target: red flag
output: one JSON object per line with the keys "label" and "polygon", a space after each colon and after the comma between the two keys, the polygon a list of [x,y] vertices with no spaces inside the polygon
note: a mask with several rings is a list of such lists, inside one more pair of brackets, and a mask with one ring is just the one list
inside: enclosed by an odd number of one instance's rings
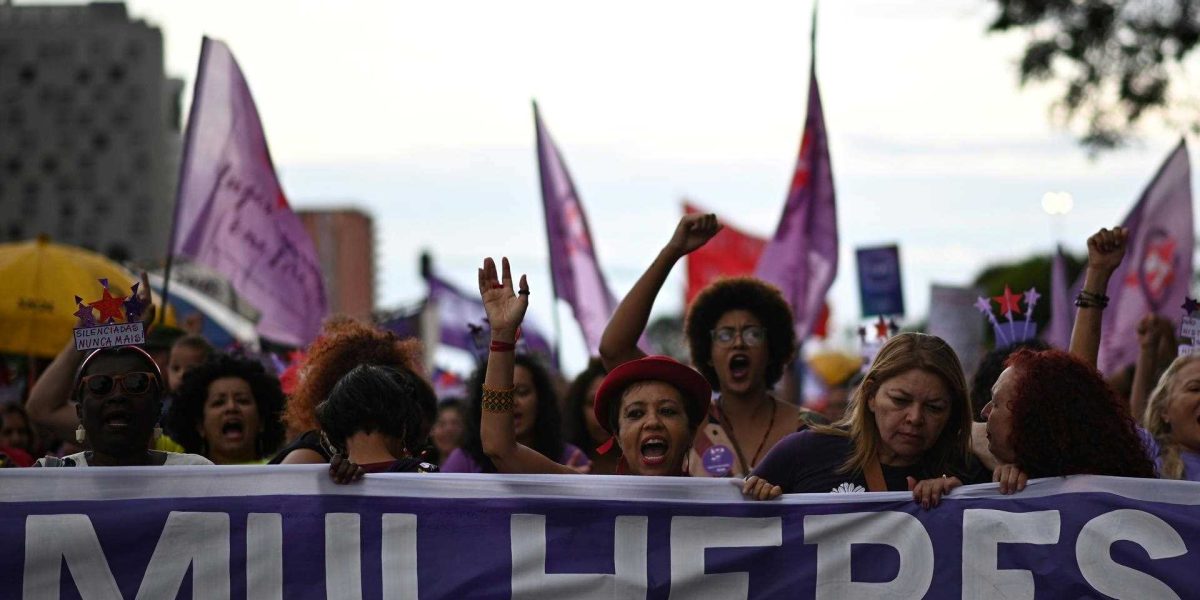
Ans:
{"label": "red flag", "polygon": [[[749,275],[753,273],[766,243],[765,239],[743,232],[725,224],[722,230],[703,246],[687,256],[687,285],[685,299],[685,304],[689,306],[697,294],[717,277],[724,276]],[[689,203],[684,202],[684,214],[692,214],[706,212]]]}

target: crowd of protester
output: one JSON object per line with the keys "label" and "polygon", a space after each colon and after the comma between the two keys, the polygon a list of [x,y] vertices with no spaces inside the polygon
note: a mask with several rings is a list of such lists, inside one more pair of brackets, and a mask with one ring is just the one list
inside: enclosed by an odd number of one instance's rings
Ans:
{"label": "crowd of protester", "polygon": [[123,346],[82,353],[67,344],[32,385],[24,402],[0,405],[0,464],[6,467],[200,465],[328,464],[334,480],[349,484],[369,472],[607,474],[741,478],[746,498],[765,501],[787,493],[908,491],[927,509],[959,485],[997,482],[1002,493],[1018,493],[1030,479],[1084,474],[1200,480],[1200,356],[1176,356],[1171,323],[1148,315],[1137,332],[1141,353],[1123,390],[1095,368],[1109,279],[1125,256],[1127,232],[1104,229],[1088,239],[1087,269],[1069,349],[1053,349],[1034,339],[986,354],[969,384],[956,353],[943,339],[918,332],[895,333],[835,395],[824,415],[808,410],[780,392],[780,382],[798,350],[790,308],[777,289],[750,276],[718,280],[697,296],[684,319],[691,366],[666,356],[646,356],[638,346],[656,296],[676,262],[711,239],[721,228],[713,215],[688,215],[620,304],[603,334],[599,355],[568,385],[541,359],[520,350],[520,327],[534,289],[523,274],[515,281],[508,260],[484,259],[477,280],[492,335],[487,355],[468,382],[465,398],[438,399],[426,376],[420,343],[353,319],[332,318],[304,355],[286,392],[269,361],[214,349],[204,338],[154,326],[144,347]]}

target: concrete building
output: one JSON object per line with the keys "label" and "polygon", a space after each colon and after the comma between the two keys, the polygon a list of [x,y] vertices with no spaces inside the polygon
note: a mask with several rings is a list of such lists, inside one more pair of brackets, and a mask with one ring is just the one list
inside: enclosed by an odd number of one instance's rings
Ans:
{"label": "concrete building", "polygon": [[313,241],[324,278],[326,294],[331,314],[342,314],[361,319],[370,319],[375,307],[375,255],[373,219],[363,211],[355,208],[336,208],[317,210],[297,210],[298,214]]}
{"label": "concrete building", "polygon": [[183,82],[165,77],[162,33],[144,21],[130,19],[123,3],[96,3],[85,5],[14,5],[0,0],[0,242],[28,239],[43,233],[60,242],[87,247],[115,258],[150,265],[163,261],[169,234],[181,144],[181,98]]}

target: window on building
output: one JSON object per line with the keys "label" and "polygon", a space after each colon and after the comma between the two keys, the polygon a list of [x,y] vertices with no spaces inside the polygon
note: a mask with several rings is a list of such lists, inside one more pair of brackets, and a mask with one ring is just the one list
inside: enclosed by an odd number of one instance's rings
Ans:
{"label": "window on building", "polygon": [[131,257],[129,250],[127,249],[125,245],[118,243],[113,243],[107,248],[105,255],[112,260],[121,263],[128,261]]}

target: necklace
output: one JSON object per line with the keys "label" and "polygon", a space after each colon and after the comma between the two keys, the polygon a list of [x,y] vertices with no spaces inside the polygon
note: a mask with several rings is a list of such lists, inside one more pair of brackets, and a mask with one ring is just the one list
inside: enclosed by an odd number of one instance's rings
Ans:
{"label": "necklace", "polygon": [[751,470],[757,463],[759,457],[763,450],[773,428],[775,421],[777,409],[777,402],[768,395],[768,400],[771,404],[771,415],[770,420],[756,451],[748,466],[747,466],[744,453],[741,449],[733,430],[734,426],[721,406],[722,403],[718,403],[718,407],[722,421],[727,424],[730,432],[730,440],[733,445],[744,475],[749,475]]}

